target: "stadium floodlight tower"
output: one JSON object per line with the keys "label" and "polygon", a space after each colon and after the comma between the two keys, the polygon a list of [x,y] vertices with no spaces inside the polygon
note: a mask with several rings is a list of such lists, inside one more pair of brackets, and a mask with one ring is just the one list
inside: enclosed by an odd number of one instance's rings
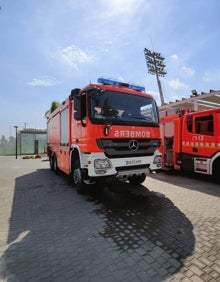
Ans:
{"label": "stadium floodlight tower", "polygon": [[165,58],[160,55],[162,54],[155,52],[153,52],[146,48],[144,50],[145,58],[148,70],[148,74],[149,73],[153,75],[156,75],[157,83],[158,85],[161,102],[161,106],[165,104],[162,90],[161,83],[159,77],[164,77],[167,73],[165,70],[166,65],[163,62]]}

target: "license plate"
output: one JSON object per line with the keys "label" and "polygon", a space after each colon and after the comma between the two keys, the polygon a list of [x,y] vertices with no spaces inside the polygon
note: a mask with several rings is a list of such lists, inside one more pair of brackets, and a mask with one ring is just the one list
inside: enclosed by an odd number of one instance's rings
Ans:
{"label": "license plate", "polygon": [[125,162],[126,166],[139,165],[141,164],[141,160],[126,160]]}

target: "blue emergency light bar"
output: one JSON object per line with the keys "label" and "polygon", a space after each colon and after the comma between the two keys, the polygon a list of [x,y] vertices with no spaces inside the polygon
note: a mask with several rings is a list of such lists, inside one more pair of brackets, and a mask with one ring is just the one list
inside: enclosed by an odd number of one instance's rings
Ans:
{"label": "blue emergency light bar", "polygon": [[123,82],[115,80],[104,78],[98,78],[97,82],[105,85],[113,85],[117,86],[126,87],[134,90],[143,92],[145,91],[145,87],[143,86],[136,85]]}

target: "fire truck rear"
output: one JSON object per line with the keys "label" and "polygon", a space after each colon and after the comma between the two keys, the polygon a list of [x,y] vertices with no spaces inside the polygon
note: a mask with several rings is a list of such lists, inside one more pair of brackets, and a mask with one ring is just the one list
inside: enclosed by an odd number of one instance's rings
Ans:
{"label": "fire truck rear", "polygon": [[99,78],[97,84],[90,84],[82,89],[73,89],[70,95],[55,111],[51,113],[48,119],[48,154],[50,162],[50,168],[57,173],[60,171],[72,176],[74,182],[79,193],[84,193],[89,184],[93,184],[100,180],[110,180],[116,178],[123,181],[129,180],[132,183],[138,184],[142,183],[150,172],[161,169],[162,165],[162,161],[161,154],[158,149],[160,145],[160,136],[158,112],[155,100],[149,95],[145,93],[144,87],[120,82],[109,79]]}
{"label": "fire truck rear", "polygon": [[160,151],[162,152],[163,162],[163,166],[166,168],[173,168],[177,170],[181,170],[198,173],[210,175],[217,179],[219,178],[220,166],[220,108],[194,112],[182,111],[178,111],[174,114],[167,114],[160,118],[162,145]]}

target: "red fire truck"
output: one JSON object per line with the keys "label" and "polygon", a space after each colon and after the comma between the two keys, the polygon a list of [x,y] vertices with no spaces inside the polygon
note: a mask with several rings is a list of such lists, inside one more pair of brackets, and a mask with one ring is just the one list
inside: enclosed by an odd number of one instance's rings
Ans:
{"label": "red fire truck", "polygon": [[71,176],[79,193],[84,193],[89,184],[95,183],[99,180],[105,180],[115,178],[133,183],[139,184],[143,182],[147,174],[162,167],[162,161],[161,154],[158,149],[160,145],[160,135],[158,109],[155,101],[152,96],[145,93],[144,87],[120,82],[111,79],[99,78],[96,84],[91,83],[82,89],[73,89],[70,95],[48,118],[48,154],[50,162],[50,168],[57,173],[60,170]]}
{"label": "red fire truck", "polygon": [[173,169],[212,175],[217,179],[220,172],[220,126],[219,128],[220,120],[220,108],[195,112],[183,111],[175,111],[177,113],[161,115],[160,124],[161,136],[162,140],[160,149],[162,154],[163,164],[164,168],[173,168]]}

